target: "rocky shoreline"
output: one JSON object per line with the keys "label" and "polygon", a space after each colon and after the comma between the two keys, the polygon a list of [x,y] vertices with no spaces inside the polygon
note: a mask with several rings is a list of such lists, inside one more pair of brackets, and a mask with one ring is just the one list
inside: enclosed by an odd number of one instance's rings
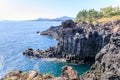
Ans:
{"label": "rocky shoreline", "polygon": [[24,72],[17,70],[12,71],[8,72],[5,76],[5,78],[0,79],[1,80],[79,80],[79,78],[78,73],[73,70],[72,67],[68,66],[64,66],[63,68],[62,66],[62,72],[60,76],[59,77],[55,77],[50,74],[42,74],[35,71]]}
{"label": "rocky shoreline", "polygon": [[95,57],[98,52],[109,42],[111,36],[115,30],[114,31],[114,26],[118,26],[119,28],[120,20],[115,21],[106,23],[97,23],[95,24],[83,22],[75,24],[72,20],[68,20],[63,22],[62,23],[60,26],[53,26],[47,30],[40,33],[42,35],[46,35],[54,37],[56,40],[57,38],[58,43],[55,47],[51,47],[45,50],[35,50],[31,49],[31,48],[23,52],[24,55],[29,56],[40,58],[61,58],[66,60],[66,62],[76,64],[85,64],[94,63],[95,61]]}
{"label": "rocky shoreline", "polygon": [[[48,49],[44,51],[41,51],[39,52],[44,54],[38,55],[43,58],[47,56],[47,57],[52,58],[65,58],[67,62],[77,64],[85,63],[83,64],[93,63],[93,64],[90,70],[84,74],[80,76],[80,78],[76,80],[115,80],[120,80],[120,20],[113,21],[105,23],[98,23],[94,24],[83,22],[76,24],[71,20],[69,20],[62,22],[63,23],[59,26],[55,27],[51,27],[51,28],[47,30],[42,32],[41,35],[48,35],[53,37],[58,40],[58,43],[56,47],[51,47]],[[27,50],[23,53],[28,56],[29,56],[29,51]],[[36,52],[33,52],[31,56],[36,57]],[[44,57],[41,56],[44,55]],[[45,54],[46,53],[48,54]]]}
{"label": "rocky shoreline", "polygon": [[[11,80],[11,77],[16,77],[16,79],[14,80],[40,80],[38,79],[45,80],[120,80],[120,20],[113,21],[105,23],[98,23],[94,24],[90,23],[82,22],[75,24],[72,20],[68,20],[63,22],[62,23],[60,26],[54,27],[53,26],[49,29],[45,31],[42,32],[41,35],[48,35],[53,37],[58,40],[58,42],[57,46],[48,48],[47,50],[33,50],[32,48],[28,48],[30,49],[24,51],[23,54],[30,57],[44,58],[57,59],[65,59],[62,61],[64,61],[75,64],[88,64],[92,63],[91,69],[82,75],[78,76],[77,72],[74,71],[71,66],[66,66],[62,68],[62,72],[60,76],[61,77],[53,77],[47,76],[47,78],[43,78],[43,74],[38,73],[33,71],[32,73],[30,72],[26,73],[24,72],[18,71],[14,73],[14,71],[10,72],[11,73],[6,74],[5,78],[1,79],[2,80]],[[25,74],[24,77],[20,75],[23,73]],[[30,78],[29,75],[33,76],[31,77],[33,78],[29,79]],[[34,76],[35,72],[37,75]],[[7,76],[10,74],[12,76]],[[42,75],[42,77],[39,76]],[[13,72],[13,76],[12,74]]]}

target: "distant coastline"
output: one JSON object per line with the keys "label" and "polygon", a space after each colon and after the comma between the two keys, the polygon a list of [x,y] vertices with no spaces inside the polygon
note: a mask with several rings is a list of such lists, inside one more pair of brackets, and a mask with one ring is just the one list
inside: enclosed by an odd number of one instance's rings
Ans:
{"label": "distant coastline", "polygon": [[46,18],[39,18],[31,21],[64,21],[70,19],[74,21],[75,19],[76,18],[65,16],[61,17],[55,18],[52,19]]}

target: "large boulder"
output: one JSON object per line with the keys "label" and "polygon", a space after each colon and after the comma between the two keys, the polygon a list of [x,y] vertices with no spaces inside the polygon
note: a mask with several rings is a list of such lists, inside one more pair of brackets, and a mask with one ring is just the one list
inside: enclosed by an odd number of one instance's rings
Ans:
{"label": "large boulder", "polygon": [[78,73],[76,71],[75,72],[71,66],[65,66],[62,68],[62,72],[61,77],[65,77],[66,78],[69,80],[79,80]]}
{"label": "large boulder", "polygon": [[65,28],[74,28],[75,27],[75,23],[71,20],[67,20],[62,22],[62,27]]}
{"label": "large boulder", "polygon": [[35,78],[38,74],[36,71],[29,71],[28,74],[28,78],[31,79]]}
{"label": "large boulder", "polygon": [[9,77],[16,76],[22,73],[22,71],[15,70],[13,71],[9,71],[11,72],[7,73],[5,77],[8,78]]}

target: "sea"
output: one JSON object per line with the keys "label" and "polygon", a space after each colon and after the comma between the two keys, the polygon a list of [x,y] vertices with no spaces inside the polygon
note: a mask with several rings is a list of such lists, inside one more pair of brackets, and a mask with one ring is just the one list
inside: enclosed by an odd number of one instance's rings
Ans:
{"label": "sea", "polygon": [[29,48],[38,49],[44,50],[50,47],[55,46],[57,45],[57,41],[53,38],[49,36],[43,36],[36,33],[37,31],[41,31],[39,32],[46,30],[52,26],[56,26],[61,24],[61,22],[45,21],[0,21],[0,78],[2,78],[6,75],[5,74],[12,70],[18,70],[25,71],[27,72],[31,70],[35,70],[39,72],[44,74],[49,73],[56,77],[60,75],[62,70],[61,68],[66,65],[71,66],[72,66],[74,70],[78,72],[79,74],[80,75],[89,70],[90,69],[90,65],[83,65],[85,64],[78,65],[70,64],[68,63],[55,61],[37,58],[31,58],[27,57],[22,54],[23,52],[24,51]]}

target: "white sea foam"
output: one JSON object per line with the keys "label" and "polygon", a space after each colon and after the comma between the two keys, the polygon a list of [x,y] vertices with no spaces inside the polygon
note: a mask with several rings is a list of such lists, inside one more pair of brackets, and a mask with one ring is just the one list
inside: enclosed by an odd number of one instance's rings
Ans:
{"label": "white sea foam", "polygon": [[[0,59],[0,72],[3,72],[1,71],[3,68],[4,58],[1,54]],[[0,73],[0,79],[2,77],[2,73]]]}
{"label": "white sea foam", "polygon": [[67,61],[63,58],[45,58],[41,60],[46,61],[52,61],[61,62],[65,62]]}
{"label": "white sea foam", "polygon": [[39,66],[39,62],[36,61],[35,66],[34,64],[33,70],[38,71],[40,71]]}

